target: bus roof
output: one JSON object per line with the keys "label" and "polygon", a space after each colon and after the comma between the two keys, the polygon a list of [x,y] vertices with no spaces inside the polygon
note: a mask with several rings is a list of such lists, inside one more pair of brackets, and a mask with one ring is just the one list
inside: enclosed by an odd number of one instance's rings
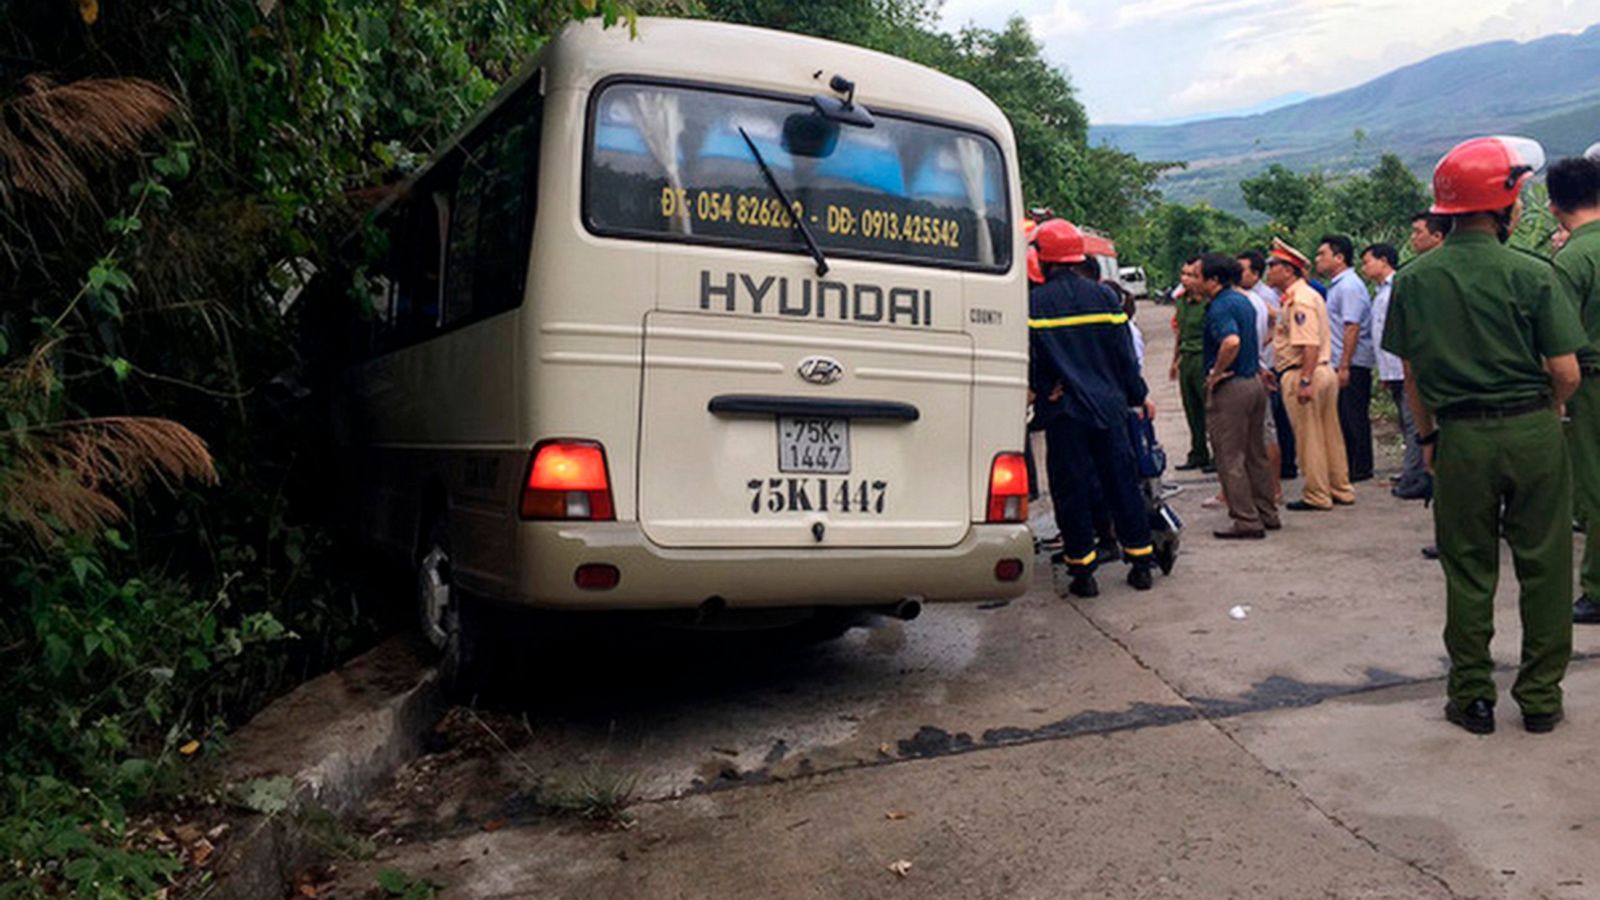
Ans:
{"label": "bus roof", "polygon": [[626,27],[602,28],[596,19],[567,26],[541,53],[537,64],[547,68],[546,89],[590,88],[607,77],[631,75],[706,82],[788,94],[832,94],[827,81],[840,74],[856,83],[856,99],[870,109],[880,103],[885,109],[978,127],[1009,145],[1011,137],[1009,123],[997,106],[971,84],[907,60],[851,45],[767,29],[700,20],[645,17],[638,20],[638,37],[631,40]]}
{"label": "bus roof", "polygon": [[398,184],[374,208],[379,212],[393,205],[509,98],[529,82],[542,83],[542,92],[564,89],[589,89],[609,77],[631,76],[713,84],[792,95],[834,94],[827,82],[837,73],[857,83],[855,99],[870,110],[877,108],[977,128],[996,138],[1010,158],[1015,152],[1010,123],[996,104],[971,84],[922,65],[884,53],[822,39],[761,28],[702,20],[640,17],[635,39],[623,24],[605,28],[597,18],[569,24],[545,46],[417,170]]}

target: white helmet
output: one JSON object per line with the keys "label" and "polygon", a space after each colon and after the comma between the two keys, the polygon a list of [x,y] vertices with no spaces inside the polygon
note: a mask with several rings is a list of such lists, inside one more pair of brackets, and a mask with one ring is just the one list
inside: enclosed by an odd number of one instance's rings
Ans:
{"label": "white helmet", "polygon": [[1593,160],[1600,161],[1600,142],[1597,142],[1586,149],[1583,155],[1587,158]]}

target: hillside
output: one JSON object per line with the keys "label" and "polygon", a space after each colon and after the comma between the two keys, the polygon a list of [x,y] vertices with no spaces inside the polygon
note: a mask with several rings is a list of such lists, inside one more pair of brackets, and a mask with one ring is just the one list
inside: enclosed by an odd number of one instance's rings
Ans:
{"label": "hillside", "polygon": [[1206,200],[1222,209],[1244,210],[1237,182],[1277,162],[1298,169],[1321,167],[1336,171],[1369,164],[1379,153],[1393,150],[1423,175],[1442,152],[1466,135],[1492,133],[1522,133],[1543,141],[1552,157],[1576,153],[1600,137],[1600,24],[1576,35],[1556,35],[1523,43],[1500,41],[1451,51],[1399,69],[1351,89],[1288,106],[1268,114],[1221,118],[1175,125],[1104,125],[1091,127],[1091,140],[1107,143],[1148,160],[1185,160],[1191,168],[1166,178],[1161,185],[1169,198],[1182,202]]}

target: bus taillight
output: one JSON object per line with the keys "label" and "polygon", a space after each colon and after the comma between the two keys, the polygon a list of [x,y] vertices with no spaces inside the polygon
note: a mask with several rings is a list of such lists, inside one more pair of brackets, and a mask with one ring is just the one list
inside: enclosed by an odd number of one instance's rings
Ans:
{"label": "bus taillight", "polygon": [[536,445],[520,505],[522,519],[608,521],[614,519],[614,508],[603,447],[595,441],[553,440]]}
{"label": "bus taillight", "polygon": [[1027,520],[1029,488],[1025,458],[1022,453],[999,453],[992,462],[986,522],[993,523],[1023,522]]}

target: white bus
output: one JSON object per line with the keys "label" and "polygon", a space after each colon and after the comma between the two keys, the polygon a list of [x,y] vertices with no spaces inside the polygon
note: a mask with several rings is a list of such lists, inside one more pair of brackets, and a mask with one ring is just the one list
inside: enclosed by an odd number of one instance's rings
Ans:
{"label": "white bus", "polygon": [[1001,110],[970,85],[897,58],[811,38],[700,21],[640,20],[637,35],[587,24],[568,27],[379,214],[388,249],[370,273],[371,315],[350,329],[334,421],[358,536],[414,565],[422,631],[445,652],[447,674],[469,680],[491,634],[484,623],[493,610],[688,611],[700,622],[730,621],[755,610],[773,621],[867,609],[913,616],[922,602],[990,599],[1020,595],[1029,580],[1032,553],[1023,458],[1027,314],[1014,140]]}

